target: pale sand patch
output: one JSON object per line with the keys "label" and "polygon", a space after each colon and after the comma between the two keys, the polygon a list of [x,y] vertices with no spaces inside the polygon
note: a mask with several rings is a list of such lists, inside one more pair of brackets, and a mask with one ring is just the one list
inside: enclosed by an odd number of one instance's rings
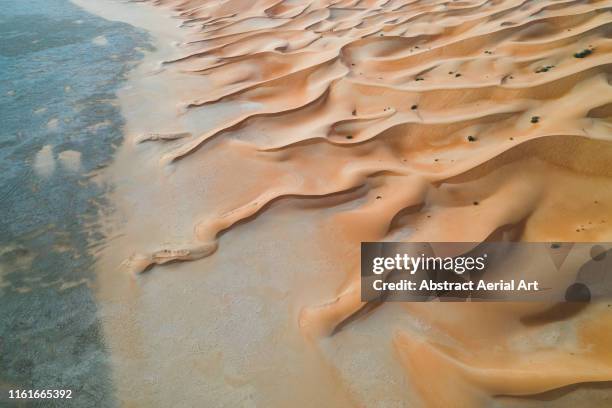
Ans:
{"label": "pale sand patch", "polygon": [[104,36],[97,36],[99,37],[95,37],[92,41],[92,43],[98,46],[106,46],[109,44],[108,39]]}
{"label": "pale sand patch", "polygon": [[26,269],[30,268],[34,259],[34,254],[28,251],[24,251],[24,248],[16,245],[9,245],[0,247],[0,256],[3,256],[10,252],[14,252],[18,255],[13,258],[11,262],[0,263],[0,288],[6,287],[10,284],[5,279],[6,275],[19,269]]}
{"label": "pale sand patch", "polygon": [[58,153],[58,159],[61,165],[66,169],[73,172],[77,172],[81,170],[81,152],[70,150],[66,150]]}
{"label": "pale sand patch", "polygon": [[40,176],[45,178],[50,176],[55,172],[56,164],[53,152],[53,147],[50,145],[45,145],[37,152],[34,158],[33,167],[36,173]]}
{"label": "pale sand patch", "polygon": [[57,130],[57,129],[59,125],[59,119],[55,118],[48,120],[46,127],[50,130],[53,131]]}

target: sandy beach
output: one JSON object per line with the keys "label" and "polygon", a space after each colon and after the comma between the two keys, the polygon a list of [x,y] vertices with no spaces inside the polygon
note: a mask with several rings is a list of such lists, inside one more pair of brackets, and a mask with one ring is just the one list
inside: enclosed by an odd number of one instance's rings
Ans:
{"label": "sandy beach", "polygon": [[150,33],[155,47],[131,73],[118,98],[125,119],[124,140],[112,164],[101,173],[99,182],[114,186],[109,198],[113,208],[103,222],[108,243],[97,252],[97,299],[112,362],[113,383],[122,407],[256,406],[261,407],[610,407],[612,372],[612,316],[609,302],[595,302],[578,308],[539,303],[386,303],[370,308],[360,301],[360,243],[378,241],[439,242],[447,241],[612,242],[612,1],[597,1],[217,0],[176,0],[128,3],[114,1],[74,0],[77,5],[104,18],[125,22]]}

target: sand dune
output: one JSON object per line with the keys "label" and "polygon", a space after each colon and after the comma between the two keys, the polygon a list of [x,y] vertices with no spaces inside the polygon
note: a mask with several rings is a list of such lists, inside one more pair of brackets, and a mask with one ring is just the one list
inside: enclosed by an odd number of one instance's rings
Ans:
{"label": "sand dune", "polygon": [[[193,32],[180,57],[165,61],[162,68],[206,82],[181,94],[180,119],[214,116],[217,108],[232,112],[198,133],[161,129],[137,139],[162,146],[150,160],[158,160],[170,184],[189,174],[188,179],[213,178],[206,209],[186,221],[193,229],[193,235],[157,243],[157,249],[133,255],[127,264],[138,273],[158,264],[204,258],[217,251],[219,235],[236,225],[245,226],[276,202],[309,203],[332,213],[325,220],[338,242],[357,247],[361,241],[392,240],[423,241],[482,241],[502,238],[527,241],[612,241],[612,1],[393,1],[204,0],[156,1],[159,6],[171,6]],[[420,333],[399,327],[394,339],[381,339],[393,347],[422,406],[486,406],[499,396],[529,396],[579,383],[612,381],[612,355],[609,350],[612,319],[606,305],[595,304],[575,314],[560,312],[558,318],[573,335],[570,346],[543,342],[520,348],[515,340],[547,331],[550,321],[528,326],[524,321],[549,309],[552,305],[406,304],[403,309],[426,326]],[[304,336],[315,345],[360,310],[359,259],[337,250],[338,267],[328,282],[346,281],[326,303],[304,307],[295,322]],[[204,171],[221,156],[232,170],[212,176]]]}

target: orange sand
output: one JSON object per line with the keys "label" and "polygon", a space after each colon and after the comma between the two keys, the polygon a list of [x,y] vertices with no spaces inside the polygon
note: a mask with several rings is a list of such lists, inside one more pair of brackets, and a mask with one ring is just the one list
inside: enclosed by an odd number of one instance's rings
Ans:
{"label": "orange sand", "polygon": [[[126,284],[118,291],[116,272],[107,272],[102,291],[105,301],[121,303],[123,297],[154,297],[159,305],[133,300],[122,317],[145,308],[151,320],[138,336],[115,320],[107,329],[118,356],[141,351],[141,359],[174,377],[184,361],[190,387],[198,386],[194,376],[222,382],[220,390],[229,382],[263,406],[423,406],[427,407],[512,406],[611,406],[607,389],[590,385],[566,388],[575,384],[612,381],[612,317],[606,304],[593,304],[578,310],[539,304],[472,304],[442,303],[385,305],[362,314],[359,287],[359,242],[383,240],[432,241],[475,241],[506,239],[529,241],[612,241],[612,1],[578,1],[226,0],[158,0],[155,4],[179,13],[186,35],[151,76],[160,79],[146,104],[161,94],[168,120],[133,110],[126,145],[110,173],[119,186],[115,196],[127,219],[107,259],[128,258],[126,265],[136,273],[173,261],[197,261],[153,268],[137,290]],[[208,347],[200,357],[180,356],[175,367],[163,367],[137,339],[155,334],[155,316],[166,322],[199,312],[177,332],[216,336],[217,323],[205,310],[245,296],[258,297],[272,311],[261,325],[268,345],[255,352],[239,341]],[[244,375],[228,375],[224,356],[233,353],[249,363]],[[234,291],[219,273],[252,281],[247,292]],[[136,363],[116,370],[132,383],[139,370]],[[152,342],[150,350],[172,353],[172,348]],[[207,361],[208,374],[194,369],[197,360]],[[208,403],[228,403],[226,397],[209,395]],[[586,48],[594,51],[583,59],[573,56]],[[293,357],[278,355],[278,348],[292,349]],[[364,360],[362,355],[370,346],[378,350]],[[199,401],[192,388],[182,391]],[[249,352],[269,356],[263,362]],[[200,306],[190,309],[188,298]]]}

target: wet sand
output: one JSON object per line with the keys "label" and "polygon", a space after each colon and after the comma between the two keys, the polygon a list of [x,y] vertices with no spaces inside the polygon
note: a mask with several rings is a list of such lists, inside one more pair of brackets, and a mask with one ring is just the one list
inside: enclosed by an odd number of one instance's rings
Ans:
{"label": "wet sand", "polygon": [[84,2],[85,7],[107,18],[129,22],[152,32],[157,48],[131,76],[130,86],[119,94],[127,122],[125,142],[104,179],[116,187],[111,198],[117,210],[108,220],[109,245],[99,255],[99,293],[119,398],[127,406],[292,406],[398,406],[608,406],[612,376],[611,317],[607,302],[575,310],[547,304],[504,304],[412,303],[384,305],[360,314],[359,242],[385,240],[426,241],[612,241],[611,103],[610,1],[456,2],[364,1],[188,1],[133,4]]}

